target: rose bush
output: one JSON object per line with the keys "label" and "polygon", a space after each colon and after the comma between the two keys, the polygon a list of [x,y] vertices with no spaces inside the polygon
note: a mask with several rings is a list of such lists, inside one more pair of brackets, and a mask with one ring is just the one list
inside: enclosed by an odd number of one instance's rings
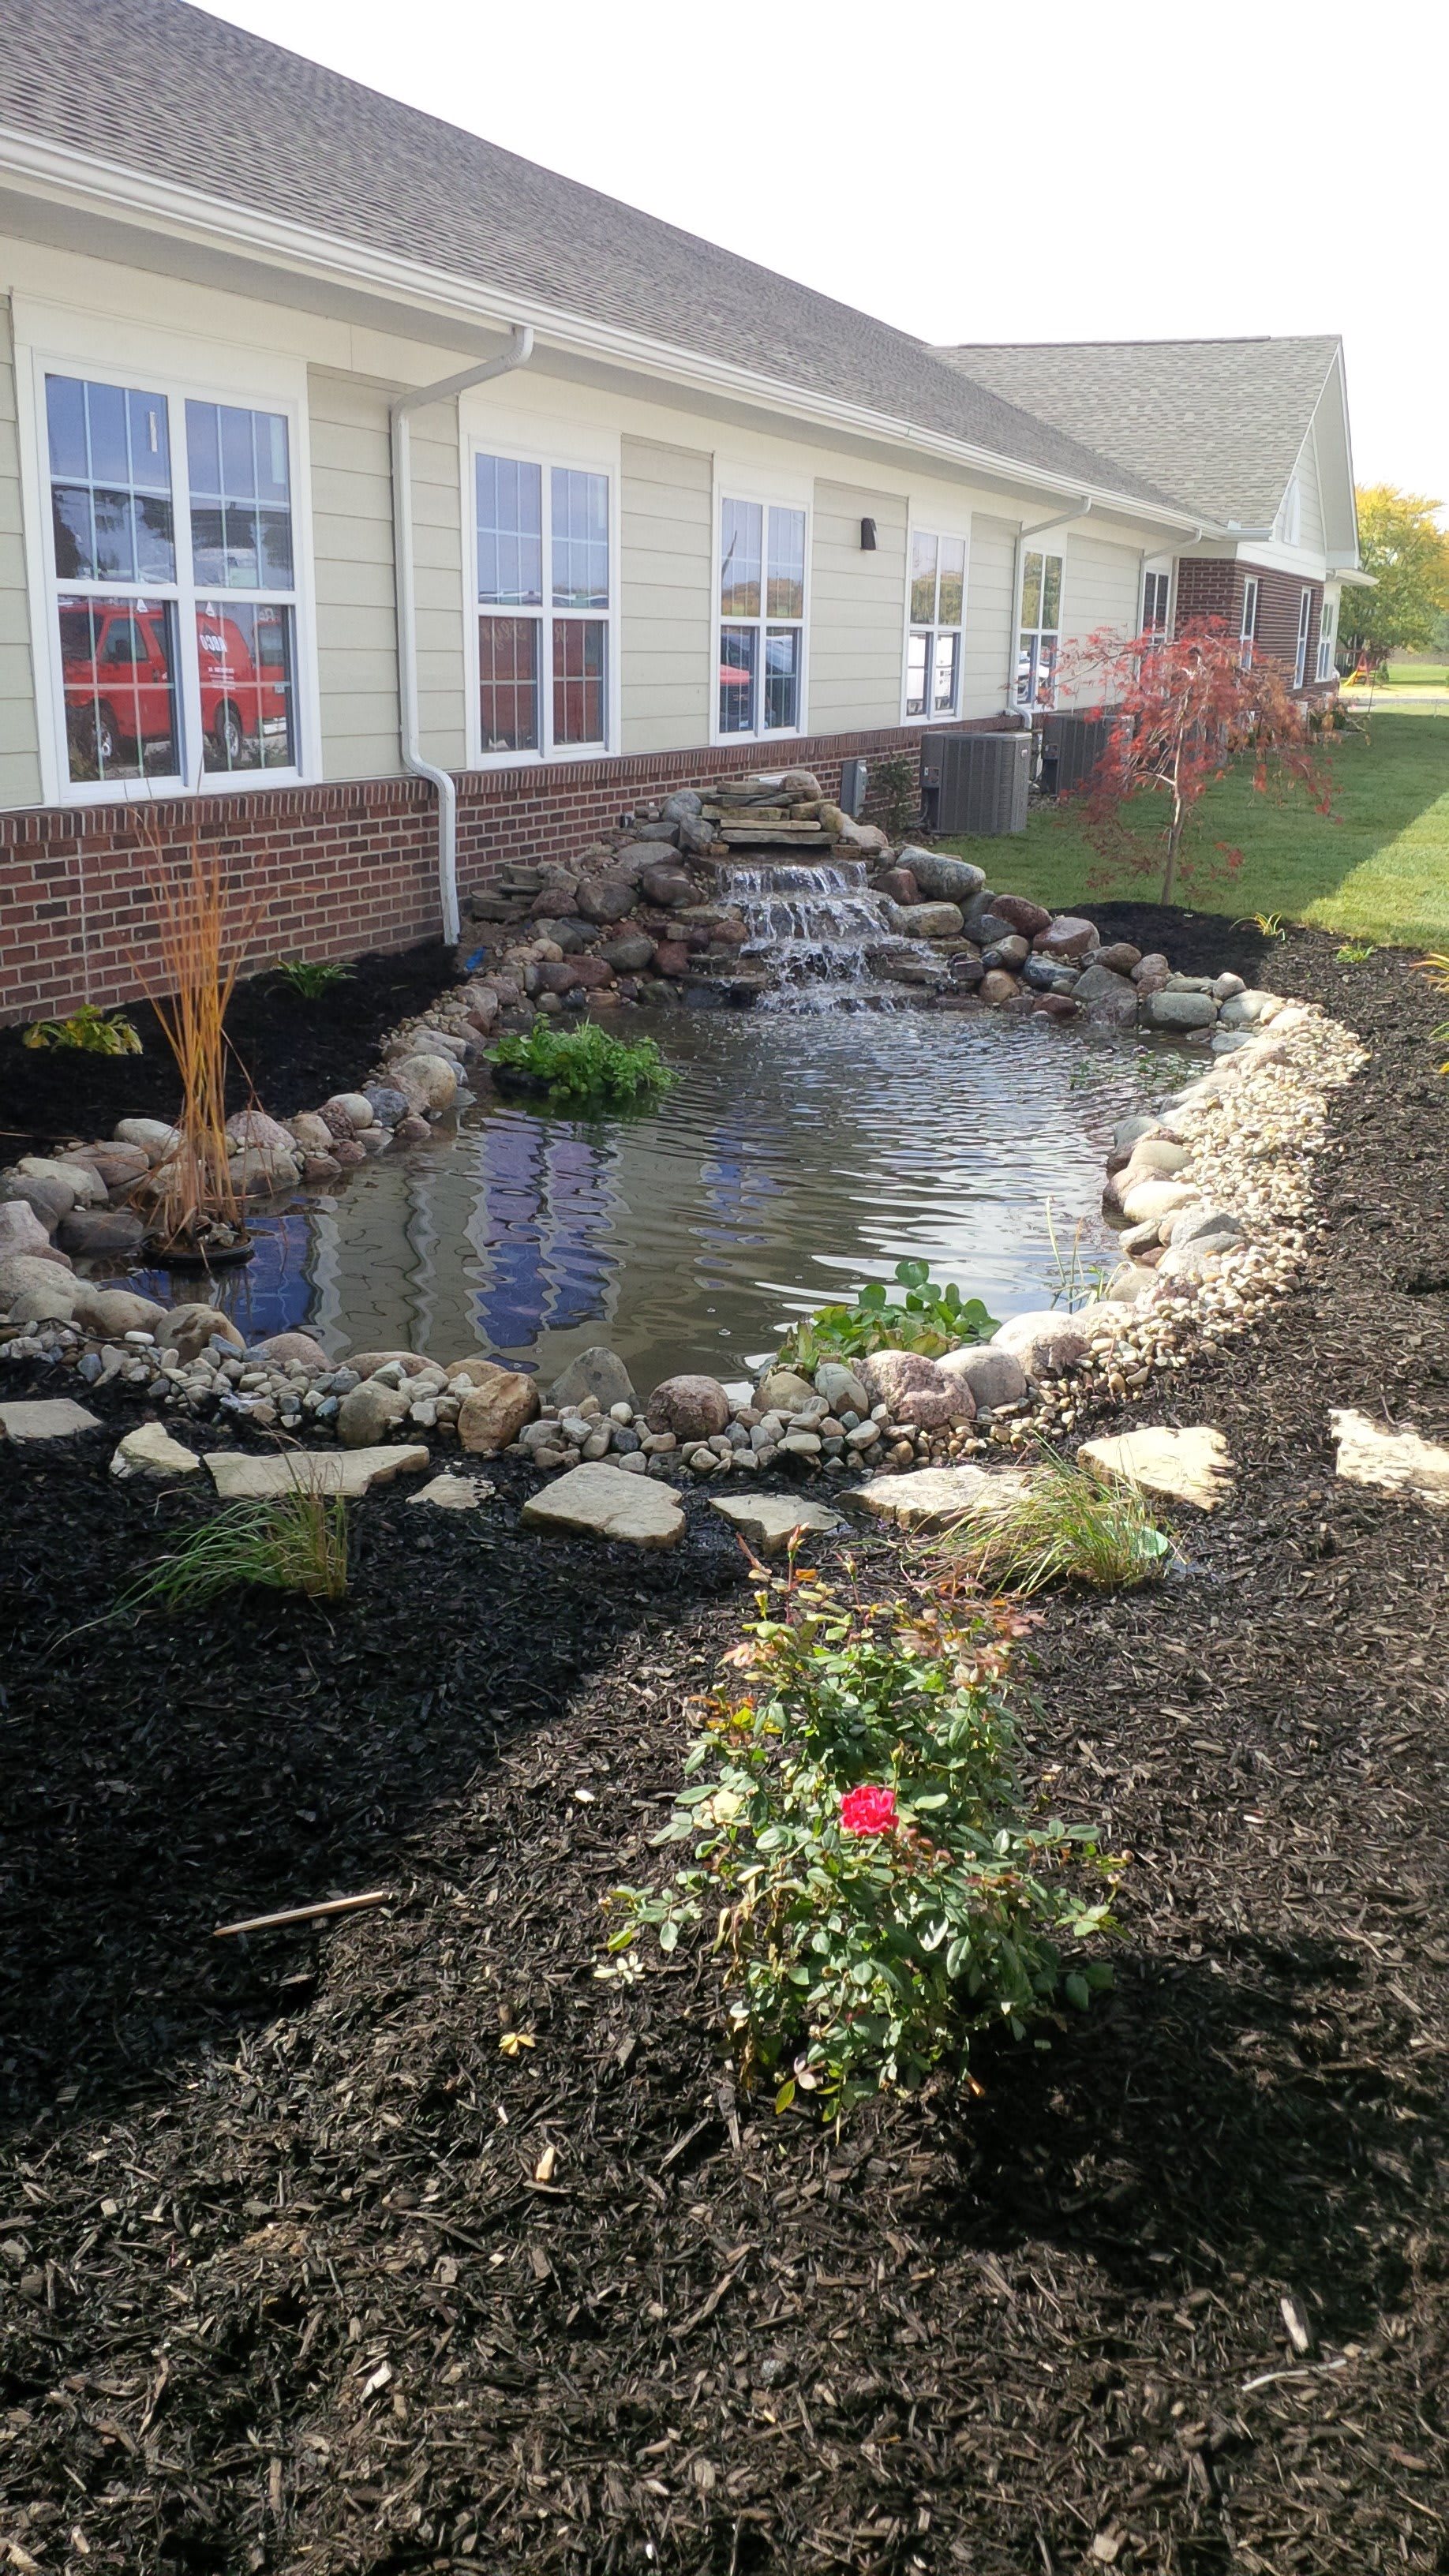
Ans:
{"label": "rose bush", "polygon": [[686,1787],[657,1844],[690,1843],[691,1855],[664,1889],[618,1888],[606,1978],[640,1974],[639,1935],[652,1927],[666,1953],[708,1924],[726,1971],[725,2011],[746,2081],[773,2080],[781,2110],[801,2087],[834,2113],[884,2086],[916,2087],[947,2056],[962,2064],[973,2033],[1002,2023],[1019,2036],[1063,1999],[1081,2009],[1112,1972],[1099,1957],[1067,1969],[1062,1950],[1111,1931],[1110,1891],[1119,1867],[1084,1829],[1024,1815],[1013,1776],[1005,1675],[1021,1619],[1001,1608],[971,1614],[927,1604],[855,1605],[794,1574],[760,1608],[730,1659],[740,1684],[712,1695],[686,1774],[714,1765],[708,1782]]}

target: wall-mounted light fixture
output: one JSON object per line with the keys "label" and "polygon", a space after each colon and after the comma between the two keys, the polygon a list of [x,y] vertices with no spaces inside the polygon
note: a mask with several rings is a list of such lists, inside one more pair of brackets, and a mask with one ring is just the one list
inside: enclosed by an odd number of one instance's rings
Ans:
{"label": "wall-mounted light fixture", "polygon": [[876,521],[872,517],[862,517],[860,524],[860,546],[862,551],[874,551],[877,547]]}

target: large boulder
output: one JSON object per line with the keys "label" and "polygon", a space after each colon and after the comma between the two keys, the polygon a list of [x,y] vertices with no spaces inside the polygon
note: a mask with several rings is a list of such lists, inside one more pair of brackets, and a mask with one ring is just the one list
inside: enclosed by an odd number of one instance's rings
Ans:
{"label": "large boulder", "polygon": [[41,1259],[51,1258],[50,1232],[28,1200],[18,1199],[0,1203],[0,1256],[29,1253]]}
{"label": "large boulder", "polygon": [[926,1430],[943,1428],[953,1420],[958,1400],[958,1391],[941,1378],[934,1361],[922,1354],[887,1348],[872,1354],[860,1362],[858,1372],[874,1403],[884,1403],[889,1407],[891,1420]]}
{"label": "large boulder", "polygon": [[627,1403],[633,1413],[638,1411],[638,1401],[625,1363],[606,1346],[593,1346],[577,1355],[550,1387],[549,1402],[561,1409],[576,1405],[589,1396],[596,1398],[603,1413],[608,1413],[616,1403]]}
{"label": "large boulder", "polygon": [[649,902],[663,909],[672,910],[692,904],[695,898],[695,888],[689,877],[681,870],[652,864],[642,871],[639,880],[639,889]]}
{"label": "large boulder", "polygon": [[1080,975],[1071,995],[1072,1002],[1084,1009],[1092,1020],[1100,1025],[1126,1027],[1135,1025],[1138,1015],[1139,999],[1137,989],[1127,976],[1110,969],[1095,957]]}
{"label": "large boulder", "polygon": [[828,1360],[819,1362],[815,1371],[815,1391],[827,1400],[832,1415],[838,1417],[848,1411],[853,1411],[863,1416],[870,1411],[872,1402],[868,1390],[857,1372],[843,1363]]}
{"label": "large boulder", "polygon": [[273,1147],[244,1145],[231,1155],[228,1167],[233,1187],[240,1198],[254,1198],[277,1194],[295,1186],[300,1177],[300,1166],[292,1140],[287,1138],[287,1152]]}
{"label": "large boulder", "polygon": [[289,1153],[293,1141],[287,1129],[277,1120],[257,1109],[247,1109],[228,1118],[225,1131],[232,1147],[253,1147],[285,1154]]}
{"label": "large boulder", "polygon": [[110,1193],[125,1190],[144,1177],[151,1167],[151,1156],[139,1145],[113,1142],[88,1146],[76,1154],[75,1159],[95,1170]]}
{"label": "large boulder", "polygon": [[332,1364],[319,1344],[307,1333],[293,1330],[271,1336],[252,1348],[249,1357],[256,1365],[279,1369],[298,1363],[313,1374],[328,1370]]}
{"label": "large boulder", "polygon": [[430,1053],[416,1053],[401,1058],[390,1068],[396,1089],[403,1095],[408,1109],[416,1114],[440,1113],[451,1107],[456,1096],[459,1078],[458,1067],[450,1058]]}
{"label": "large boulder", "polygon": [[220,1339],[239,1354],[245,1347],[243,1336],[228,1316],[214,1306],[201,1302],[188,1302],[163,1312],[154,1328],[157,1340],[164,1350],[173,1351],[179,1363],[184,1366],[207,1350],[213,1338]]}
{"label": "large boulder", "polygon": [[[1150,991],[1145,1004],[1145,1016],[1148,1025],[1155,1029],[1193,1029],[1212,1025],[1218,1017],[1218,1007],[1210,994],[1162,988]],[[1144,986],[1139,978],[1137,989],[1140,995]]]}
{"label": "large boulder", "polygon": [[342,1396],[336,1420],[337,1435],[342,1445],[350,1449],[369,1448],[385,1441],[392,1430],[406,1418],[411,1397],[403,1389],[368,1381]]}
{"label": "large boulder", "polygon": [[[818,1392],[824,1396],[825,1390],[814,1385],[800,1372],[787,1368],[776,1367],[768,1371],[757,1388],[754,1401],[760,1412],[778,1412],[784,1415],[795,1413],[813,1402]],[[867,1398],[866,1404],[856,1410],[868,1410],[871,1399]]]}
{"label": "large boulder", "polygon": [[339,1115],[348,1121],[352,1130],[359,1133],[371,1127],[374,1122],[373,1106],[366,1093],[358,1090],[334,1094],[322,1105],[320,1114],[330,1125],[334,1117]]}
{"label": "large boulder", "polygon": [[123,1207],[91,1210],[77,1209],[61,1220],[56,1239],[67,1254],[80,1258],[105,1258],[128,1259],[140,1249],[146,1234],[145,1222],[133,1211]]}
{"label": "large boulder", "polygon": [[679,1438],[705,1439],[723,1431],[730,1417],[730,1403],[722,1385],[715,1378],[702,1374],[684,1373],[664,1380],[652,1390],[645,1410],[651,1433],[673,1432]]}
{"label": "large boulder", "polygon": [[1018,932],[1029,941],[1051,926],[1052,915],[1048,909],[1029,898],[1007,894],[997,894],[993,900],[993,908],[996,916],[1012,923]]}
{"label": "large boulder", "polygon": [[29,1206],[49,1236],[62,1217],[70,1212],[77,1203],[75,1192],[67,1182],[16,1176],[13,1172],[0,1175],[0,1205],[22,1203]]}
{"label": "large boulder", "polygon": [[14,1177],[64,1183],[72,1189],[74,1204],[89,1206],[104,1204],[108,1194],[100,1175],[88,1165],[56,1157],[25,1156],[14,1166]]}
{"label": "large boulder", "polygon": [[1223,1000],[1220,1013],[1221,1023],[1227,1029],[1255,1027],[1263,1025],[1276,1018],[1285,1007],[1284,998],[1266,990],[1245,989]]}
{"label": "large boulder", "polygon": [[1081,961],[1101,944],[1095,924],[1083,917],[1062,914],[1053,918],[1046,927],[1034,935],[1033,946],[1038,954],[1060,962],[1071,963]]}
{"label": "large boulder", "polygon": [[617,974],[632,974],[642,973],[653,961],[655,954],[655,942],[641,931],[630,931],[601,945],[598,954]]}
{"label": "large boulder", "polygon": [[58,1293],[56,1283],[78,1295],[80,1285],[74,1281],[67,1265],[57,1261],[47,1245],[45,1253],[29,1252],[0,1252],[0,1303],[5,1303],[28,1290]]}
{"label": "large boulder", "polygon": [[74,1320],[79,1328],[100,1339],[119,1340],[128,1332],[156,1332],[166,1312],[158,1303],[136,1292],[122,1288],[100,1288],[79,1282],[79,1290],[74,1309]]}
{"label": "large boulder", "polygon": [[[601,926],[623,919],[634,907],[636,877],[620,876],[590,881],[581,886],[577,899],[578,912],[586,919]],[[657,849],[644,845],[648,852],[648,863],[652,866],[658,855]]]}
{"label": "large boulder", "polygon": [[981,894],[986,884],[985,873],[979,866],[944,852],[930,851],[909,845],[897,851],[897,867],[910,872],[923,896],[966,906]]}
{"label": "large boulder", "polygon": [[975,1411],[989,1411],[1018,1402],[1026,1396],[1027,1382],[1024,1370],[1014,1354],[997,1342],[964,1346],[943,1355],[936,1363],[938,1375],[969,1395]]}
{"label": "large boulder", "polygon": [[150,1165],[168,1159],[180,1141],[177,1128],[162,1121],[148,1118],[126,1118],[117,1122],[113,1130],[114,1141],[142,1148]]}
{"label": "large boulder", "polygon": [[0,1312],[8,1311],[12,1324],[28,1326],[44,1322],[67,1323],[73,1322],[85,1284],[77,1279],[71,1270],[54,1261],[37,1262],[33,1265],[37,1273],[43,1274],[43,1284],[31,1286],[11,1294],[0,1288]]}
{"label": "large boulder", "polygon": [[1016,1359],[1025,1376],[1031,1380],[1058,1374],[1084,1359],[1087,1349],[1087,1336],[1072,1315],[1054,1310],[1036,1310],[1009,1319],[994,1336],[993,1346],[1005,1350]]}
{"label": "large boulder", "polygon": [[474,1362],[468,1371],[475,1381],[472,1391],[464,1396],[458,1418],[458,1435],[462,1448],[473,1455],[493,1456],[510,1445],[540,1408],[536,1381],[522,1373],[495,1367],[484,1377],[481,1364]]}

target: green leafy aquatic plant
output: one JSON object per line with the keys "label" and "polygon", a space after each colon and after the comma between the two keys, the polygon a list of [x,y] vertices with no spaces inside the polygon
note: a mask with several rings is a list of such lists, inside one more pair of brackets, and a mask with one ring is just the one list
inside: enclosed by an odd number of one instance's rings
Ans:
{"label": "green leafy aquatic plant", "polygon": [[685,1767],[709,1778],[684,1790],[657,1844],[689,1843],[690,1856],[665,1888],[620,1887],[607,1902],[616,1920],[601,1978],[640,1975],[640,1935],[652,1929],[666,1954],[711,1926],[725,1973],[725,2015],[747,2084],[771,2083],[782,2112],[800,2091],[817,2096],[827,2117],[884,2088],[915,2089],[944,2058],[963,2071],[973,2034],[1002,2025],[1019,2037],[1064,2001],[1081,2010],[1112,1973],[1100,1957],[1069,1965],[1063,1951],[1113,1930],[1109,1897],[1122,1864],[1101,1854],[1090,1831],[1027,1815],[1014,1780],[1005,1669],[1023,1621],[1000,1606],[963,1616],[932,1602],[856,1604],[795,1573],[758,1598],[759,1615],[727,1660],[740,1678],[707,1701],[707,1724]]}
{"label": "green leafy aquatic plant", "polygon": [[906,1292],[903,1301],[893,1303],[884,1282],[870,1282],[855,1292],[852,1304],[823,1307],[790,1330],[781,1345],[777,1365],[812,1368],[823,1358],[866,1356],[881,1348],[902,1348],[932,1357],[965,1344],[990,1339],[999,1326],[980,1299],[964,1299],[954,1283],[939,1285],[931,1280],[927,1263],[911,1258],[897,1262],[894,1275]]}
{"label": "green leafy aquatic plant", "polygon": [[337,961],[309,960],[295,958],[280,962],[276,970],[300,998],[317,999],[344,980],[351,980],[354,971],[351,965]]}
{"label": "green leafy aquatic plant", "polygon": [[1098,1590],[1131,1589],[1162,1578],[1181,1560],[1172,1539],[1159,1527],[1140,1491],[1128,1485],[1115,1485],[1091,1470],[1048,1452],[1024,1472],[1022,1485],[1008,1487],[998,1503],[959,1522],[932,1545],[932,1555],[959,1568],[972,1585],[1028,1595],[1057,1584],[1076,1583]]}
{"label": "green leafy aquatic plant", "polygon": [[108,1056],[139,1055],[142,1051],[141,1037],[128,1017],[121,1011],[105,1011],[98,1005],[84,1004],[64,1020],[39,1021],[28,1029],[21,1043],[28,1049],[74,1050]]}
{"label": "green leafy aquatic plant", "polygon": [[655,1096],[674,1085],[677,1078],[665,1064],[653,1039],[624,1042],[591,1021],[569,1030],[557,1030],[546,1020],[538,1019],[525,1036],[514,1034],[503,1036],[490,1059],[497,1066],[533,1076],[559,1098],[608,1105],[624,1105]]}
{"label": "green leafy aquatic plant", "polygon": [[224,1592],[247,1583],[327,1599],[341,1598],[348,1589],[348,1514],[343,1499],[300,1488],[273,1501],[227,1505],[144,1571],[117,1607],[124,1611],[178,1611],[205,1606]]}

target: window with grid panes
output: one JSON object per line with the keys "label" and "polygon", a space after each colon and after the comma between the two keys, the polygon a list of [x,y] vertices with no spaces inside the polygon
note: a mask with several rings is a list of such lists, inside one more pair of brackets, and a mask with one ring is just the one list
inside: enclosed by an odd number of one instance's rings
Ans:
{"label": "window with grid panes", "polygon": [[609,719],[609,615],[611,604],[608,476],[480,453],[475,459],[481,749],[484,757],[604,747]]}
{"label": "window with grid panes", "polygon": [[966,551],[965,539],[914,530],[911,541],[910,618],[907,645],[905,714],[927,719],[956,715],[960,699]]}
{"label": "window with grid panes", "polygon": [[1334,672],[1334,648],[1337,612],[1335,603],[1326,597],[1321,604],[1316,669],[1316,678],[1319,683],[1332,679]]}
{"label": "window with grid panes", "polygon": [[718,728],[721,737],[799,731],[802,703],[806,514],[802,509],[725,498],[721,504],[720,638]]}
{"label": "window with grid panes", "polygon": [[1169,608],[1171,577],[1167,571],[1150,571],[1145,574],[1142,619],[1142,631],[1145,635],[1164,640],[1169,632]]}
{"label": "window with grid panes", "polygon": [[67,772],[72,784],[179,783],[206,774],[297,769],[296,597],[289,429],[286,415],[51,373],[45,379],[53,582],[62,679]]}
{"label": "window with grid panes", "polygon": [[1018,641],[1016,703],[1025,707],[1052,706],[1060,643],[1060,621],[1063,556],[1029,550],[1024,555]]}

